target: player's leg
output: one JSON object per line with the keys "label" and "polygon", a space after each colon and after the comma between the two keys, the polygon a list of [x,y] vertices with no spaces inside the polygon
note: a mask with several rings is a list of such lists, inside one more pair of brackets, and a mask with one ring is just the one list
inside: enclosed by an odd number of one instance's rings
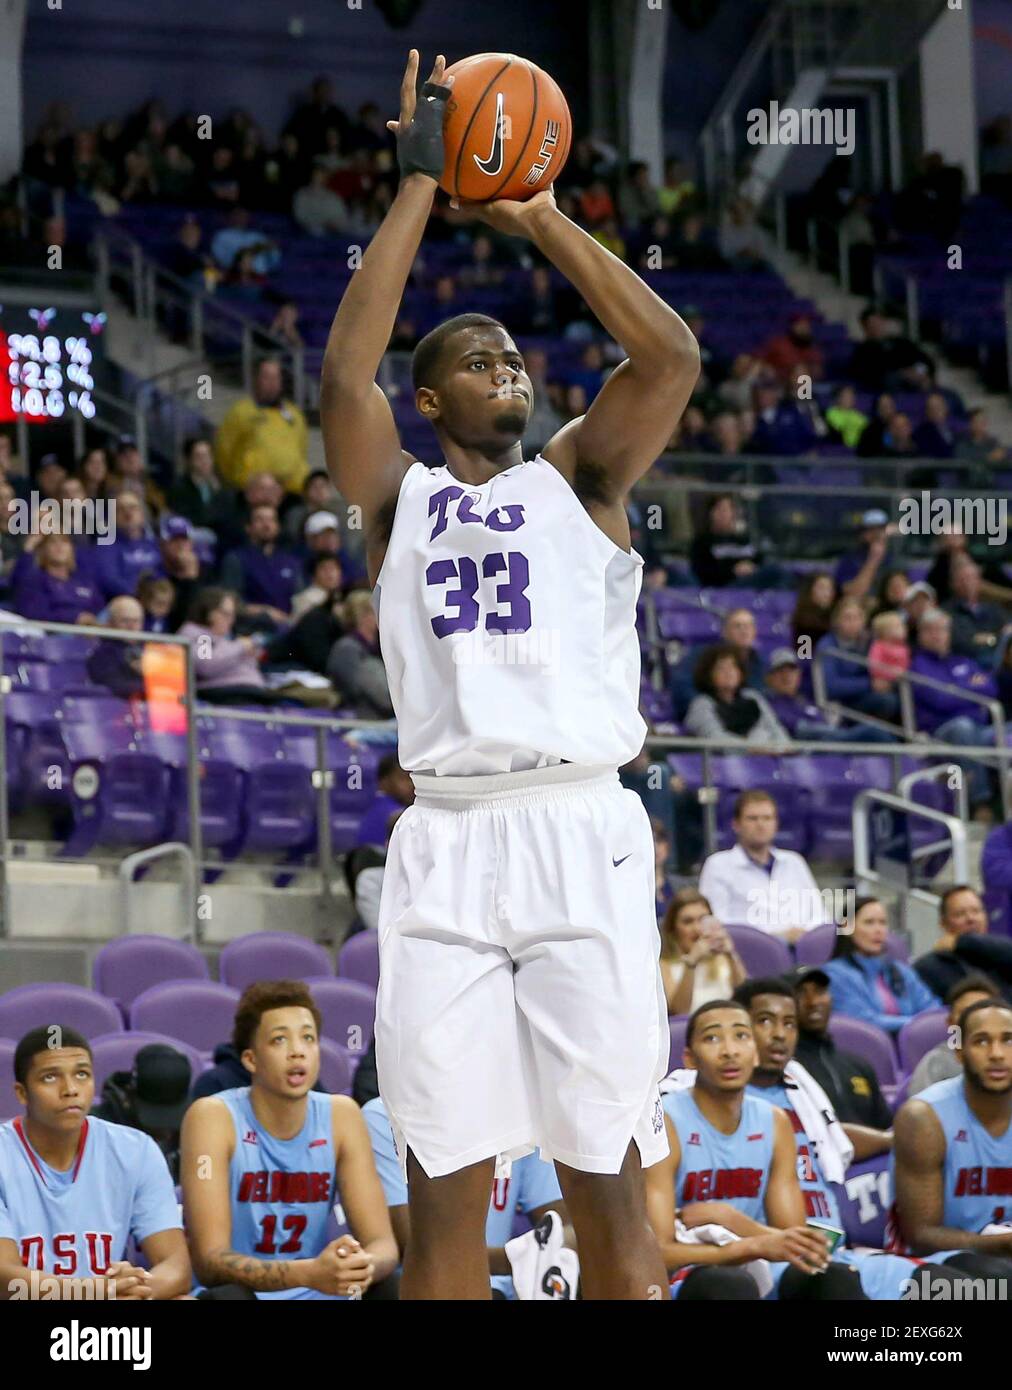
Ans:
{"label": "player's leg", "polygon": [[400,1298],[412,1300],[438,1299],[481,1300],[492,1298],[485,1229],[495,1165],[494,1157],[441,1177],[430,1179],[409,1149],[407,1161],[411,1234],[403,1265]]}
{"label": "player's leg", "polygon": [[663,1158],[668,1151],[657,1084],[667,1069],[669,1030],[658,963],[659,939],[654,909],[653,838],[639,798],[605,775],[508,812],[508,903],[521,1050],[543,1156],[553,1158],[577,1235],[584,1295],[593,1298],[667,1298],[667,1276],[647,1220],[642,1168]]}
{"label": "player's leg", "polygon": [[581,1270],[581,1292],[584,1299],[668,1300],[668,1276],[655,1237],[646,1217],[642,1166],[637,1146],[631,1142],[618,1174],[586,1173],[556,1161],[556,1170],[569,1215],[576,1234]]}
{"label": "player's leg", "polygon": [[512,960],[497,940],[490,898],[496,849],[486,813],[427,809],[421,796],[394,827],[385,874],[379,926],[381,964],[376,1023],[377,1078],[408,1180],[411,1233],[400,1298],[490,1298],[490,1277],[484,1234],[496,1154],[529,1152],[534,1126],[526,1095],[517,1031]]}

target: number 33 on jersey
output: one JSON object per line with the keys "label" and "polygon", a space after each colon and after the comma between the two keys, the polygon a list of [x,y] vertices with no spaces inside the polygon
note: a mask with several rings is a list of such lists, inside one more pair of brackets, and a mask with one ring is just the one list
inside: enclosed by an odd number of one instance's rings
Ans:
{"label": "number 33 on jersey", "polygon": [[402,481],[392,532],[375,591],[382,650],[400,733],[402,764],[415,770],[465,776],[524,770],[563,761],[616,766],[638,754],[646,730],[638,711],[640,661],[635,616],[643,560],[616,547],[592,521],[567,481],[541,456],[506,469],[482,484],[462,484],[443,466],[411,465]]}

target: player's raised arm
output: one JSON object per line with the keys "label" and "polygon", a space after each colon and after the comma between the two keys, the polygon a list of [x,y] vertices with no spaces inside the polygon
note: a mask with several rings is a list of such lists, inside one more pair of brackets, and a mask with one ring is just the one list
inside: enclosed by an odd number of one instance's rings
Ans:
{"label": "player's raised arm", "polygon": [[698,344],[686,324],[634,271],[559,211],[549,189],[525,203],[501,202],[472,206],[482,220],[508,233],[528,237],[578,291],[606,331],[622,346],[628,357],[608,379],[584,416],[568,423],[542,452],[544,456],[572,480],[581,464],[603,471],[619,499],[648,471],[667,444],[689,400],[701,370]]}
{"label": "player's raised arm", "polygon": [[363,507],[367,522],[398,489],[406,465],[389,402],[375,379],[391,335],[407,280],[426,226],[443,163],[442,121],[449,87],[442,84],[445,61],[440,54],[418,100],[416,93],[419,58],[416,50],[411,50],[401,89],[400,117],[389,125],[397,134],[401,182],[389,211],[371,241],[343,297],[329,335],[321,376],[321,420],[328,470],[346,501]]}

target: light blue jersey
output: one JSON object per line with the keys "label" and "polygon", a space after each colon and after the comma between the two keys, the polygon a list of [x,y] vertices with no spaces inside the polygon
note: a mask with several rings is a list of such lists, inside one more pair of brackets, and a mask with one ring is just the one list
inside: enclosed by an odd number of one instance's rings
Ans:
{"label": "light blue jersey", "polygon": [[679,1209],[693,1202],[726,1201],[754,1220],[765,1223],[765,1199],[774,1146],[774,1117],[771,1105],[747,1092],[743,1098],[740,1122],[733,1134],[726,1134],[716,1129],[699,1110],[692,1089],[664,1094],[663,1106],[679,1137],[680,1159],[676,1179],[676,1205]]}
{"label": "light blue jersey", "polygon": [[[227,1105],[235,1125],[235,1145],[230,1165],[230,1193],[232,1224],[231,1249],[263,1261],[310,1259],[318,1255],[328,1243],[330,1216],[339,1199],[336,1183],[336,1158],[333,1141],[332,1097],[312,1090],[307,1096],[306,1118],[302,1130],[291,1139],[280,1139],[264,1129],[254,1114],[248,1086],[219,1092],[216,1098]],[[259,1299],[328,1299],[333,1297],[307,1287],[256,1294]]]}
{"label": "light blue jersey", "polygon": [[[486,1246],[501,1248],[512,1238],[515,1212],[528,1214],[541,1208],[557,1204],[563,1200],[553,1163],[542,1160],[535,1152],[512,1162],[510,1178],[494,1180],[486,1224]],[[376,1166],[383,1188],[388,1208],[408,1205],[408,1192],[394,1144],[394,1138],[382,1099],[377,1097],[362,1108],[369,1132]],[[512,1299],[516,1297],[510,1276],[494,1276],[491,1281],[493,1287]]]}
{"label": "light blue jersey", "polygon": [[[791,1099],[793,1087],[778,1085],[771,1087],[749,1086],[748,1090],[784,1110],[790,1121],[796,1140],[798,1177],[805,1203],[806,1217],[843,1230],[843,1223],[834,1189],[821,1172],[813,1146],[795,1110]],[[898,1301],[916,1267],[913,1262],[900,1255],[875,1252],[855,1253],[841,1243],[834,1252],[833,1261],[857,1268],[864,1293],[873,1301]],[[787,1265],[774,1263],[771,1267],[777,1284]]]}
{"label": "light blue jersey", "polygon": [[[1012,1222],[1012,1122],[1001,1136],[991,1136],[970,1108],[966,1096],[964,1076],[960,1075],[934,1084],[918,1094],[914,1099],[928,1103],[936,1113],[946,1140],[943,1174],[943,1226],[977,1234],[990,1224]],[[900,1244],[897,1232],[894,1243]],[[893,1191],[895,1183],[893,1164]]]}
{"label": "light blue jersey", "polygon": [[138,1245],[161,1231],[182,1228],[179,1209],[166,1160],[152,1138],[138,1130],[94,1118],[84,1119],[75,1162],[64,1173],[50,1167],[30,1146],[21,1116],[0,1125],[0,1238],[13,1239],[26,1268],[61,1276],[102,1276],[112,1264],[124,1259],[131,1235]]}

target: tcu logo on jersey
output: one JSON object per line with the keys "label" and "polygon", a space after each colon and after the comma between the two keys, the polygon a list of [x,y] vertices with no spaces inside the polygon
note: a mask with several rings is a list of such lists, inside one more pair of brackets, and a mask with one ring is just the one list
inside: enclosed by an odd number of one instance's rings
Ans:
{"label": "tcu logo on jersey", "polygon": [[523,504],[512,504],[491,509],[485,517],[475,512],[475,506],[481,499],[477,493],[467,493],[465,489],[457,486],[449,486],[433,494],[429,500],[428,515],[436,517],[429,539],[433,541],[447,530],[450,505],[455,503],[455,520],[461,524],[478,524],[496,532],[512,532],[525,523]]}
{"label": "tcu logo on jersey", "polygon": [[[71,1233],[60,1233],[53,1236],[51,1262],[45,1258],[45,1239],[41,1234],[23,1238],[20,1244],[21,1261],[27,1269],[40,1271],[49,1267],[49,1272],[56,1276],[70,1277],[79,1273],[81,1261],[75,1234]],[[84,1237],[87,1249],[87,1268],[90,1273],[97,1276],[105,1275],[111,1265],[112,1237],[110,1233],[85,1232]]]}

